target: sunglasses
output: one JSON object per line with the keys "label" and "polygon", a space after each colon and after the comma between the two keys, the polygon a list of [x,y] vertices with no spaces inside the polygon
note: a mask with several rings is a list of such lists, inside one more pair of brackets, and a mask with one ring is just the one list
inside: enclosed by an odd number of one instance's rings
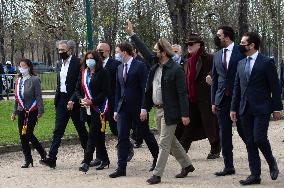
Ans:
{"label": "sunglasses", "polygon": [[188,41],[187,46],[192,46],[197,43],[195,42],[189,42]]}

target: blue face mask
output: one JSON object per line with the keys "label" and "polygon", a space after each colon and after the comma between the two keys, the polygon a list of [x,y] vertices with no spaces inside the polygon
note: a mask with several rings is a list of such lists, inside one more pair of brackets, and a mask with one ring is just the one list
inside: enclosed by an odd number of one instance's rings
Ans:
{"label": "blue face mask", "polygon": [[97,62],[93,59],[87,59],[86,61],[87,67],[91,69],[95,67],[96,63]]}
{"label": "blue face mask", "polygon": [[122,58],[120,54],[121,53],[116,53],[115,56],[115,60],[121,62],[122,62]]}
{"label": "blue face mask", "polygon": [[172,56],[172,59],[176,62],[178,63],[179,59],[180,58],[178,54],[174,54],[176,55]]}

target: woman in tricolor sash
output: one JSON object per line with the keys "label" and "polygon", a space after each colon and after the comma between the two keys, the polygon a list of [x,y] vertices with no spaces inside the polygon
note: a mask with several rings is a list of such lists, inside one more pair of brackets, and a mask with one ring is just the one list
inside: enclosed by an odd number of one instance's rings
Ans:
{"label": "woman in tricolor sash", "polygon": [[106,97],[109,91],[109,83],[107,73],[103,68],[103,63],[98,53],[96,52],[87,52],[82,61],[82,69],[79,75],[78,81],[76,86],[75,97],[80,101],[81,107],[81,114],[82,120],[88,123],[89,127],[89,133],[88,138],[87,147],[84,154],[84,159],[80,168],[79,169],[80,171],[87,172],[89,168],[90,162],[92,161],[95,148],[99,149],[101,156],[96,157],[100,157],[101,163],[96,169],[101,170],[107,166],[108,168],[110,163],[109,159],[105,144],[105,114],[107,111],[107,102]]}
{"label": "woman in tricolor sash", "polygon": [[15,103],[13,112],[11,116],[11,120],[15,120],[18,114],[18,125],[20,138],[23,152],[25,157],[25,161],[21,168],[28,168],[30,164],[33,166],[33,159],[31,153],[31,149],[29,143],[30,141],[33,146],[39,153],[42,159],[46,157],[46,152],[36,137],[33,132],[38,120],[42,115],[44,113],[44,109],[42,97],[40,80],[35,74],[33,70],[33,65],[31,61],[27,59],[22,59],[19,64],[19,71],[20,73],[16,81],[15,92]]}

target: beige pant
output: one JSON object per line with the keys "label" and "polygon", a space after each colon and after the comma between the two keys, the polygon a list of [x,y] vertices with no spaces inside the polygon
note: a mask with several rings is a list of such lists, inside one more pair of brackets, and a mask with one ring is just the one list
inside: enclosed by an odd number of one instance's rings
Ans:
{"label": "beige pant", "polygon": [[172,125],[166,125],[164,117],[164,113],[163,109],[155,109],[155,118],[157,126],[157,128],[160,134],[159,139],[159,153],[157,163],[152,175],[160,176],[162,176],[170,153],[174,156],[179,163],[182,168],[184,168],[192,164],[188,156],[182,146],[179,142],[175,136],[176,124]]}

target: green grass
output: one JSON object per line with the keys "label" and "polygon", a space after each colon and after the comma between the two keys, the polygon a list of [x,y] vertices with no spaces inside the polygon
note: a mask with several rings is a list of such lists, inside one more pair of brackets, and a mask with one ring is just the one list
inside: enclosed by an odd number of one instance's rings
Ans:
{"label": "green grass", "polygon": [[[0,146],[14,144],[18,144],[20,143],[18,131],[17,120],[13,122],[13,121],[10,120],[10,116],[12,112],[14,101],[0,101]],[[45,112],[42,118],[39,119],[38,123],[35,128],[35,134],[40,141],[47,140],[51,140],[54,128],[55,122],[55,113],[52,99],[45,99],[44,102]],[[71,118],[67,126],[64,137],[68,137],[77,136],[77,133],[75,128],[72,123]],[[154,120],[152,112],[151,111],[150,120],[150,125],[153,126],[154,124]],[[107,128],[107,134],[111,134],[108,127]]]}

